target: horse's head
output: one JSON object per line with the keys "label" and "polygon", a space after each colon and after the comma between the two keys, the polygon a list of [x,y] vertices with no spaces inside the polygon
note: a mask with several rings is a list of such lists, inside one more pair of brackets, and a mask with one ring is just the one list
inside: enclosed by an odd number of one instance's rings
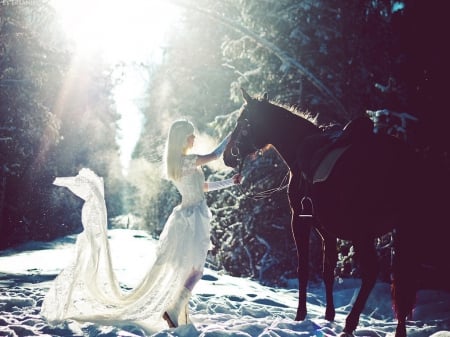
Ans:
{"label": "horse's head", "polygon": [[244,102],[239,115],[236,126],[232,134],[223,156],[224,162],[227,166],[235,168],[238,167],[239,171],[242,169],[243,162],[248,155],[256,153],[269,144],[267,136],[268,132],[267,128],[270,123],[264,111],[267,110],[266,106],[270,104],[267,100],[267,94],[264,94],[263,98],[252,98],[243,88],[242,91]]}

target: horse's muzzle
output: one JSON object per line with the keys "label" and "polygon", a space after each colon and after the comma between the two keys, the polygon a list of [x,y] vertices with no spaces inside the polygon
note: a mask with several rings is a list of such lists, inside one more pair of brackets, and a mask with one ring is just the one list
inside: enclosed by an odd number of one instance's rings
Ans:
{"label": "horse's muzzle", "polygon": [[236,168],[238,165],[238,158],[237,156],[233,156],[230,151],[226,151],[223,156],[223,158],[225,165],[232,168]]}

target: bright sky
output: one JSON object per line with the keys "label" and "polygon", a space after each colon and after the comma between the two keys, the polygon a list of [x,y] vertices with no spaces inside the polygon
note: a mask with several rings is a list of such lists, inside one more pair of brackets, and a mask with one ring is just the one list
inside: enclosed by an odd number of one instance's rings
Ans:
{"label": "bright sky", "polygon": [[122,117],[119,123],[120,133],[118,143],[121,149],[121,160],[124,171],[126,173],[133,150],[140,135],[143,119],[138,102],[143,100],[145,91],[148,81],[148,72],[131,65],[141,63],[146,64],[160,62],[167,32],[176,23],[179,16],[179,9],[164,0],[131,0],[127,1],[111,0],[53,0],[53,4],[60,16],[63,29],[76,44],[77,53],[86,56],[94,52],[101,52],[106,62],[112,64],[123,63],[125,67],[122,76],[121,84],[116,88],[114,94],[118,111]]}

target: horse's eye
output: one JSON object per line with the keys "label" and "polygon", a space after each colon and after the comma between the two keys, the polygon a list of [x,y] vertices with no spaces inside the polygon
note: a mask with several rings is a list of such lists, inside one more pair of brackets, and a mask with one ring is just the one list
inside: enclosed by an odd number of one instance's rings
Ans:
{"label": "horse's eye", "polygon": [[248,131],[246,130],[242,130],[241,135],[242,133],[242,136],[246,137],[248,135]]}

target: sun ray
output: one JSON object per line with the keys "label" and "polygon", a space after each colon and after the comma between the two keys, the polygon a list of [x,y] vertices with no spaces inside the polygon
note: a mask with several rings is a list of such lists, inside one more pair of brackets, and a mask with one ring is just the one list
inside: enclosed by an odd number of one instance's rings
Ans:
{"label": "sun ray", "polygon": [[[145,93],[145,86],[149,80],[147,76],[136,76],[136,64],[148,64],[161,62],[168,32],[176,25],[180,16],[179,8],[163,0],[133,0],[129,1],[105,0],[53,0],[53,5],[59,17],[63,29],[73,46],[73,68],[80,66],[79,62],[88,62],[100,56],[105,64],[115,65],[120,64],[121,79],[114,90],[113,94],[115,98],[117,110],[122,117],[119,122],[119,136],[117,140],[121,151],[121,161],[125,172],[142,126],[143,119],[138,102]],[[64,105],[63,92],[58,104]],[[70,75],[66,81],[71,82]]]}

